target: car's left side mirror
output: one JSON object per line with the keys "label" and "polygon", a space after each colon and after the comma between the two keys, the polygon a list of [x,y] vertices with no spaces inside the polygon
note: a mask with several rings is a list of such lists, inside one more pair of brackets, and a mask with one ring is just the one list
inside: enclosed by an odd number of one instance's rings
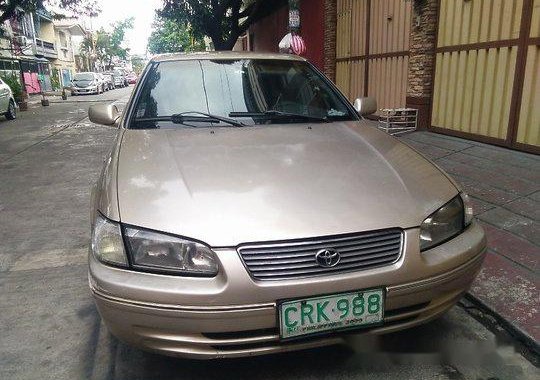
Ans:
{"label": "car's left side mirror", "polygon": [[357,98],[354,102],[354,109],[362,116],[366,116],[375,113],[377,110],[377,103],[375,98],[371,97],[363,97],[361,98]]}
{"label": "car's left side mirror", "polygon": [[117,106],[113,104],[107,104],[105,105],[101,104],[99,105],[94,105],[89,108],[88,114],[90,121],[97,124],[106,125],[110,126],[115,124],[118,120],[121,114]]}

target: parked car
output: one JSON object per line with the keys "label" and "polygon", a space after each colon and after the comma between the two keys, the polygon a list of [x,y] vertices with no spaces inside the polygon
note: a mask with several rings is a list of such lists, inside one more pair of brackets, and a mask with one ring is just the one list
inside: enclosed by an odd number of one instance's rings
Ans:
{"label": "parked car", "polygon": [[106,90],[111,90],[115,88],[113,78],[111,73],[103,73],[103,75],[105,82],[105,86]]}
{"label": "parked car", "polygon": [[113,71],[113,75],[115,86],[116,87],[123,87],[127,86],[127,80],[125,79],[125,75],[123,71],[117,69]]}
{"label": "parked car", "polygon": [[401,141],[379,130],[376,123],[363,118],[378,109],[373,98],[360,98],[352,106],[333,84],[302,57],[285,55],[225,52],[158,56],[150,61],[122,115],[114,105],[92,105],[88,115],[94,123],[119,126],[119,135],[93,192],[89,283],[101,316],[113,335],[144,349],[171,355],[198,358],[235,357],[288,351],[338,343],[344,333],[388,333],[416,326],[441,315],[462,297],[478,273],[487,248],[483,229],[474,221],[470,199],[446,173]]}
{"label": "parked car", "polygon": [[128,82],[128,84],[136,84],[137,80],[137,75],[133,72],[127,74],[126,78]]}
{"label": "parked car", "polygon": [[103,92],[103,82],[97,73],[89,72],[81,72],[75,74],[72,80],[72,84],[71,91],[72,95],[87,94],[98,94]]}
{"label": "parked car", "polygon": [[0,78],[0,114],[3,114],[8,120],[12,120],[16,118],[17,114],[17,109],[16,102],[14,98],[13,93],[10,87]]}
{"label": "parked car", "polygon": [[108,90],[108,86],[107,81],[103,73],[96,73],[100,81],[101,85],[101,92],[104,92]]}

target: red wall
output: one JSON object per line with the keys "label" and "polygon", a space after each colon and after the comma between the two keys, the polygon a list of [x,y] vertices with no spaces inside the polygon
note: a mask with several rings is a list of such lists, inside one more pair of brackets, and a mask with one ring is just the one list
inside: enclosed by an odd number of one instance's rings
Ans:
{"label": "red wall", "polygon": [[[307,48],[307,52],[304,56],[321,70],[323,70],[324,64],[324,0],[302,0],[300,4],[301,28],[300,34],[306,43]],[[288,7],[286,6],[250,27],[250,44],[253,51],[268,52],[279,52],[278,44],[283,37],[288,31]]]}
{"label": "red wall", "polygon": [[307,52],[304,56],[322,71],[324,68],[324,0],[302,0],[300,4],[301,24],[301,35],[305,42],[307,47]]}
{"label": "red wall", "polygon": [[288,22],[288,7],[284,6],[271,15],[261,20],[254,25],[250,27],[249,31],[250,35],[250,43],[252,51],[265,52],[278,52],[279,50],[278,45],[280,41],[287,32]]}

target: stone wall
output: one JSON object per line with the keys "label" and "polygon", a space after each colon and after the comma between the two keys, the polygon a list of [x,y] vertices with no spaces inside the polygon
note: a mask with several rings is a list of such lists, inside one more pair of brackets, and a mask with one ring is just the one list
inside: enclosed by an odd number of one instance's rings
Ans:
{"label": "stone wall", "polygon": [[337,0],[325,0],[324,3],[324,73],[333,81],[335,81],[336,75],[336,42],[337,20]]}
{"label": "stone wall", "polygon": [[435,53],[437,33],[437,24],[439,0],[414,0],[411,31],[410,35],[409,64],[406,102],[408,107],[419,109],[419,128],[427,128],[430,124],[430,116],[433,82],[433,75],[435,67]]}

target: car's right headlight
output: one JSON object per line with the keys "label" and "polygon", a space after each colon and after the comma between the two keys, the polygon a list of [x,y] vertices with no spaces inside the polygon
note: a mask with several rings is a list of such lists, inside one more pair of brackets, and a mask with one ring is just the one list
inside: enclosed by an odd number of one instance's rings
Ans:
{"label": "car's right headlight", "polygon": [[423,221],[420,227],[420,250],[423,251],[443,243],[461,233],[472,221],[473,213],[469,198],[466,194],[462,193],[457,196],[434,212]]}
{"label": "car's right headlight", "polygon": [[217,275],[218,271],[218,260],[214,252],[208,247],[202,244],[188,239],[139,228],[126,226],[124,229],[124,234],[131,261],[131,264],[134,269],[151,272],[176,274],[188,276],[203,276],[212,277]]}

